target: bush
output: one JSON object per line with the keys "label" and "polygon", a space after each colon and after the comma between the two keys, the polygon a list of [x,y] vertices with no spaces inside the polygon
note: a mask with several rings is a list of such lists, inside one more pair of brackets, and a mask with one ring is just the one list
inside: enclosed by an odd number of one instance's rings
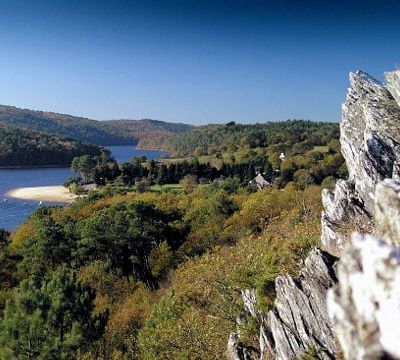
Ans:
{"label": "bush", "polygon": [[297,170],[294,175],[294,180],[299,189],[303,190],[309,186],[316,183],[313,177],[308,171],[304,169],[299,169],[301,170]]}
{"label": "bush", "polygon": [[330,190],[334,190],[336,182],[336,179],[332,176],[328,176],[322,181],[321,186],[322,188],[326,188]]}
{"label": "bush", "polygon": [[139,193],[143,193],[149,191],[150,187],[150,182],[147,178],[143,178],[139,181],[136,181],[135,186],[136,184],[136,188]]}
{"label": "bush", "polygon": [[80,183],[80,177],[71,177],[66,180],[65,181],[63,185],[64,187],[69,188],[71,185],[76,184],[76,185]]}

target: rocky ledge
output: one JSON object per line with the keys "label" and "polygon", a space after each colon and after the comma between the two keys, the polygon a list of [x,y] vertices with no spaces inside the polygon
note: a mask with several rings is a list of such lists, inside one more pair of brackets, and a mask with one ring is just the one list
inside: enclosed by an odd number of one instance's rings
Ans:
{"label": "rocky ledge", "polygon": [[[399,181],[400,167],[400,71],[385,73],[387,85],[382,84],[364,72],[350,73],[350,88],[342,108],[341,134],[340,139],[342,151],[349,173],[348,179],[338,181],[334,192],[324,190],[322,196],[324,208],[321,220],[322,229],[320,249],[313,250],[305,261],[304,267],[297,278],[282,275],[276,279],[276,296],[274,308],[266,314],[257,310],[257,301],[254,290],[247,290],[242,293],[246,311],[257,319],[260,326],[260,358],[293,359],[302,356],[307,349],[314,349],[319,359],[332,359],[342,355],[347,359],[400,359],[400,347],[398,343],[400,334],[400,292],[400,185]],[[232,333],[228,353],[230,358],[237,360],[255,358],[243,356],[247,350],[240,345],[240,339],[236,333]]]}

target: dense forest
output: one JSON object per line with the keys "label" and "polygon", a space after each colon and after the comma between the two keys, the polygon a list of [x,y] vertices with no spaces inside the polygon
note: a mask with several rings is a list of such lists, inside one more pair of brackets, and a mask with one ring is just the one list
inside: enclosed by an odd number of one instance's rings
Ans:
{"label": "dense forest", "polygon": [[74,116],[48,112],[36,111],[7,106],[0,105],[0,124],[25,129],[44,132],[50,134],[76,139],[85,142],[101,145],[116,145],[133,144],[137,143],[138,139],[133,139],[125,134],[122,130],[102,122]]}
{"label": "dense forest", "polygon": [[[278,125],[274,125],[277,136],[254,148],[240,142],[233,153],[171,160],[149,161],[144,158],[134,158],[126,164],[117,164],[106,150],[95,156],[87,155],[74,158],[72,168],[79,176],[79,180],[70,180],[71,185],[96,181],[97,189],[66,207],[40,207],[28,220],[12,233],[0,232],[0,359],[127,359],[150,360],[194,359],[211,360],[224,358],[228,335],[237,325],[237,316],[243,307],[239,290],[250,287],[258,290],[261,309],[269,309],[274,299],[274,280],[278,275],[286,273],[295,274],[310,249],[317,244],[320,232],[320,183],[331,188],[336,179],[346,174],[338,143],[336,125],[298,122],[290,137],[279,137]],[[254,320],[248,319],[240,323],[241,340],[247,345],[256,347],[259,334]],[[269,178],[271,185],[261,191],[251,186],[248,181],[258,172]],[[282,123],[281,132],[289,124]],[[278,157],[285,148],[285,157]]]}
{"label": "dense forest", "polygon": [[84,143],[68,138],[61,138],[56,136],[38,132],[3,126],[0,125],[0,166],[4,167],[15,166],[69,166],[74,157],[83,155],[96,156],[100,155],[100,149],[98,146]]}
{"label": "dense forest", "polygon": [[237,152],[239,148],[249,148],[266,147],[279,144],[281,151],[302,152],[306,149],[309,149],[316,145],[329,142],[325,137],[338,138],[339,131],[339,127],[337,123],[325,123],[300,120],[290,120],[283,122],[269,122],[261,124],[242,125],[231,122],[224,125],[214,125],[202,126],[194,129],[193,131],[184,133],[171,139],[166,146],[165,150],[170,152],[173,156],[210,155],[233,154]]}
{"label": "dense forest", "polygon": [[8,106],[0,105],[0,124],[25,129],[44,132],[50,134],[76,139],[80,141],[100,145],[135,145],[139,143],[141,147],[157,148],[173,135],[193,129],[191,125],[170,123],[154,120],[147,119],[141,120],[120,120],[98,121],[85,118],[51,112],[35,111]]}
{"label": "dense forest", "polygon": [[143,119],[141,120],[111,120],[104,122],[121,129],[134,138],[139,140],[137,146],[140,148],[153,149],[157,149],[161,150],[165,148],[167,142],[177,134],[190,131],[194,128],[192,125],[177,123],[169,123],[167,122],[149,119]]}

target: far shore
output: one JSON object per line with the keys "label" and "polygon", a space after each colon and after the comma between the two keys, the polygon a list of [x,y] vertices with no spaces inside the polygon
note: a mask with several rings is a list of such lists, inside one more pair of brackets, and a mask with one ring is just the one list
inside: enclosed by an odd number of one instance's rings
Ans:
{"label": "far shore", "polygon": [[69,189],[63,186],[42,186],[38,187],[29,187],[12,189],[5,194],[12,198],[20,199],[24,200],[45,201],[51,202],[70,203],[75,200],[78,196],[70,192]]}
{"label": "far shore", "polygon": [[138,150],[143,150],[154,151],[161,152],[167,154],[169,153],[165,150],[155,148],[151,148],[141,147],[135,146],[135,149]]}
{"label": "far shore", "polygon": [[35,169],[54,168],[69,168],[69,165],[65,164],[67,165],[26,165],[5,166],[0,166],[0,170],[15,169]]}

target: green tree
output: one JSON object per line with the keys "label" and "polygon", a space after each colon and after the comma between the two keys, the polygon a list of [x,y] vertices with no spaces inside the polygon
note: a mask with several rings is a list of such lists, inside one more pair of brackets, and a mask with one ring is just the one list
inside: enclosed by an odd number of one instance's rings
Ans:
{"label": "green tree", "polygon": [[143,177],[140,181],[136,181],[135,185],[136,185],[137,190],[139,193],[143,193],[149,191],[150,187],[150,181],[145,177]]}
{"label": "green tree", "polygon": [[341,152],[340,151],[340,143],[339,139],[332,139],[327,145],[328,148],[330,152],[335,153]]}
{"label": "green tree", "polygon": [[48,271],[54,270],[57,266],[64,262],[68,262],[71,258],[71,253],[75,246],[74,239],[69,236],[65,236],[63,226],[55,222],[52,216],[52,208],[42,207],[37,210],[33,215],[31,220],[36,231],[30,236],[25,239],[21,246],[20,252],[23,258],[18,267],[19,273],[23,276],[32,276],[36,279],[42,279]]}
{"label": "green tree", "polygon": [[76,255],[80,263],[84,264],[96,260],[110,261],[112,266],[120,268],[126,276],[134,274],[140,279],[146,282],[150,287],[153,285],[151,271],[149,264],[148,256],[151,250],[165,240],[170,231],[168,223],[172,218],[167,214],[159,210],[152,203],[136,202],[134,203],[120,203],[99,211],[80,226],[81,228]]}
{"label": "green tree", "polygon": [[228,194],[232,194],[236,192],[238,189],[240,185],[240,179],[237,177],[230,177],[221,181],[220,185]]}
{"label": "green tree", "polygon": [[76,173],[78,173],[81,177],[83,182],[85,183],[89,182],[92,176],[94,170],[97,164],[97,162],[95,158],[91,156],[87,155],[83,155],[85,156],[75,157],[73,160],[71,164],[71,170]]}
{"label": "green tree", "polygon": [[72,271],[63,267],[54,273],[49,280],[45,280],[38,287],[32,279],[23,280],[16,290],[13,299],[7,302],[0,325],[0,359],[41,359],[45,360],[54,359],[72,359],[76,350],[87,341],[98,339],[101,335],[104,328],[105,315],[92,319],[94,292],[77,284],[76,279]]}
{"label": "green tree", "polygon": [[182,186],[183,191],[187,194],[189,194],[193,192],[197,186],[198,185],[198,181],[197,176],[193,175],[187,175],[180,181],[180,185]]}
{"label": "green tree", "polygon": [[8,240],[9,233],[6,230],[2,228],[0,228],[0,248],[5,246],[7,244]]}
{"label": "green tree", "polygon": [[284,161],[282,161],[281,166],[281,178],[284,183],[286,183],[293,180],[293,176],[296,171],[296,164],[291,159],[287,159]]}
{"label": "green tree", "polygon": [[314,184],[315,182],[314,178],[312,176],[308,171],[304,169],[299,169],[301,170],[297,170],[294,174],[294,180],[298,187],[303,190],[308,186]]}

